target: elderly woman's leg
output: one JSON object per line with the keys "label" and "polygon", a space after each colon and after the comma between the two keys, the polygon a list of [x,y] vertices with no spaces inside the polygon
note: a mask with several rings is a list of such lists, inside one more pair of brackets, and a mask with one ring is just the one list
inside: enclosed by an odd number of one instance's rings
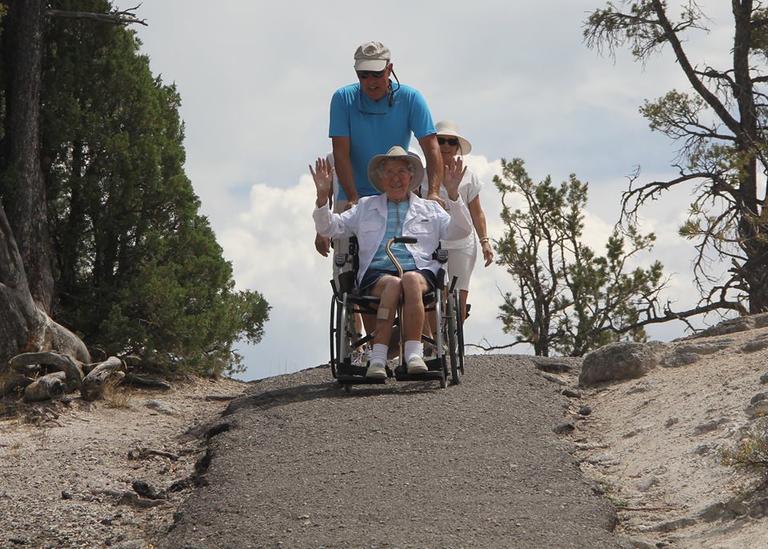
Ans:
{"label": "elderly woman's leg", "polygon": [[379,297],[379,306],[376,317],[376,324],[373,342],[373,347],[366,376],[373,378],[386,378],[385,368],[389,341],[396,311],[401,293],[401,280],[393,275],[383,275],[376,283],[370,293],[375,296]]}
{"label": "elderly woman's leg", "polygon": [[429,288],[427,281],[422,274],[416,271],[410,271],[403,274],[401,283],[404,301],[403,310],[403,336],[405,340],[405,347],[404,351],[407,368],[409,373],[422,373],[427,371],[427,367],[423,359],[423,345],[420,340],[425,318],[425,314],[422,296]]}

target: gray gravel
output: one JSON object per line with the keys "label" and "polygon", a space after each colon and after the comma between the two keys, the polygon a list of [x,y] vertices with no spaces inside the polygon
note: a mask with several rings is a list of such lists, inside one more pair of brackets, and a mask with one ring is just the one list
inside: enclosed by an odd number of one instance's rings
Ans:
{"label": "gray gravel", "polygon": [[562,387],[538,376],[531,360],[521,356],[479,356],[469,358],[463,384],[443,390],[435,384],[389,382],[384,386],[356,386],[348,395],[331,382],[329,369],[315,369],[254,383],[248,395],[231,403],[231,413],[222,419],[232,427],[211,438],[211,461],[201,485],[179,510],[175,526],[159,546],[168,548],[329,547],[465,547],[556,548],[612,548],[625,546],[611,531],[616,515],[610,503],[593,493],[568,451],[570,442],[552,431],[561,422],[568,399],[559,393]]}

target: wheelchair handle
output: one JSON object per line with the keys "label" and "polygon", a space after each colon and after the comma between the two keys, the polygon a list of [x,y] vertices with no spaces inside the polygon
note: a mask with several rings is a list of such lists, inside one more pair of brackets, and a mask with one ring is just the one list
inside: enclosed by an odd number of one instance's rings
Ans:
{"label": "wheelchair handle", "polygon": [[399,236],[401,237],[396,237],[392,239],[393,243],[415,244],[419,240],[415,237],[411,237]]}

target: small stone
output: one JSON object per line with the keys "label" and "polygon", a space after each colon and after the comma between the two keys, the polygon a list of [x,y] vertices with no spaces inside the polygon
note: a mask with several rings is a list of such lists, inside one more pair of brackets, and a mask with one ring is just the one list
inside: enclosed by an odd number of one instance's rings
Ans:
{"label": "small stone", "polygon": [[582,394],[578,391],[568,388],[564,388],[560,393],[569,398],[577,398],[577,399],[582,397]]}
{"label": "small stone", "polygon": [[768,400],[768,392],[763,392],[755,395],[751,398],[750,403],[750,404],[754,404],[761,401]]}
{"label": "small stone", "polygon": [[768,373],[764,373],[760,378],[760,383],[763,384],[768,384]]}
{"label": "small stone", "polygon": [[562,422],[554,427],[553,430],[556,434],[567,434],[572,432],[576,429],[572,422]]}
{"label": "small stone", "polygon": [[658,480],[656,476],[652,476],[644,479],[637,483],[637,489],[641,492],[646,492],[654,486],[658,484]]}
{"label": "small stone", "polygon": [[69,492],[65,490],[64,489],[61,493],[61,499],[65,500],[69,500],[73,499],[73,495]]}
{"label": "small stone", "polygon": [[745,413],[752,419],[768,415],[768,400],[762,400],[750,405],[745,409]]}
{"label": "small stone", "polygon": [[165,415],[177,415],[178,411],[174,408],[165,402],[160,400],[149,400],[144,403],[146,407]]}
{"label": "small stone", "polygon": [[578,412],[580,415],[585,416],[589,416],[592,412],[592,410],[590,406],[586,405],[582,406],[581,406]]}
{"label": "small stone", "polygon": [[665,428],[669,428],[678,423],[679,423],[679,418],[675,417],[670,417],[665,423]]}
{"label": "small stone", "polygon": [[722,418],[718,420],[712,420],[699,425],[694,428],[693,435],[700,435],[708,433],[718,429],[721,425],[727,422],[726,418]]}

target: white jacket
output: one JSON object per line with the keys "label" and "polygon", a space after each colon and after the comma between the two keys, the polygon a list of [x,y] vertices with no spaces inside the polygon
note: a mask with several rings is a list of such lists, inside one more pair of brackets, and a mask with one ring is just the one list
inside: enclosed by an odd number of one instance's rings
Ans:
{"label": "white jacket", "polygon": [[[454,201],[446,201],[447,212],[437,202],[423,199],[411,192],[409,206],[403,223],[402,236],[417,237],[417,243],[405,245],[414,258],[417,269],[429,269],[436,274],[440,266],[431,256],[437,248],[440,240],[456,240],[469,236],[472,231],[472,221],[468,210],[461,197]],[[320,235],[331,238],[350,233],[357,235],[359,250],[359,267],[356,279],[359,284],[369,266],[385,234],[387,217],[387,198],[385,194],[360,198],[356,206],[340,214],[331,213],[327,204],[314,210],[313,217],[317,231]]]}

